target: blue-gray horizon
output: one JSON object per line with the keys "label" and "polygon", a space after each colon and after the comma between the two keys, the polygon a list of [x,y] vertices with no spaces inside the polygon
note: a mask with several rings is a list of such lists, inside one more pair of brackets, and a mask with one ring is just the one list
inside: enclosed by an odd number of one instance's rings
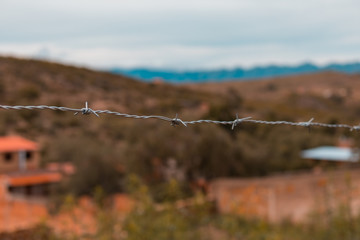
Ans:
{"label": "blue-gray horizon", "polygon": [[3,0],[0,12],[0,55],[45,59],[63,63],[101,69],[117,67],[124,68],[151,68],[188,70],[232,68],[241,67],[245,68],[268,65],[296,65],[306,62],[310,62],[319,65],[360,61],[360,32],[354,27],[360,20],[360,2],[353,0],[335,0],[297,1],[275,0],[270,2],[265,0],[240,1],[234,0],[205,0],[189,1],[158,0],[150,1],[143,0],[125,1],[106,0],[99,2],[91,2],[82,0],[74,1],[66,0],[59,2],[41,0],[27,1],[17,1]]}

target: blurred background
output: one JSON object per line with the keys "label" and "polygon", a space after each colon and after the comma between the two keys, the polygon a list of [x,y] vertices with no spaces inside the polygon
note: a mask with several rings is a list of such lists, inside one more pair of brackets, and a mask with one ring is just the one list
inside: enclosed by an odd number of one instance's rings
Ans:
{"label": "blurred background", "polygon": [[[163,121],[127,119],[107,115],[85,116],[59,111],[23,110],[16,111],[0,109],[0,239],[310,239],[356,239],[360,237],[360,204],[359,133],[348,129],[262,125],[244,122],[235,127],[206,124],[174,127]],[[236,115],[262,120],[304,122],[314,117],[317,123],[359,125],[360,112],[360,34],[355,25],[360,21],[358,1],[323,0],[290,2],[282,0],[266,1],[201,0],[197,1],[92,1],[4,1],[0,5],[0,105],[50,105],[82,108],[86,100],[92,109],[106,109],[138,115],[162,115],[172,118],[177,114],[184,120],[207,119],[232,121]]]}

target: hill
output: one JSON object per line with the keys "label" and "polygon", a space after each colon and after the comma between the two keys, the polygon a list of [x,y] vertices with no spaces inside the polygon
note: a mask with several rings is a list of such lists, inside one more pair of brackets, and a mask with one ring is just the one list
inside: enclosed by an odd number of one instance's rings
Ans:
{"label": "hill", "polygon": [[[171,101],[176,99],[176,103],[181,108],[182,105],[198,105],[193,103],[205,99],[209,99],[209,94],[192,94],[192,91],[182,87],[175,87],[168,84],[152,84],[142,82],[126,77],[112,74],[105,72],[97,72],[89,69],[72,67],[50,62],[10,58],[0,58],[1,97],[0,101],[12,104],[24,104],[22,103],[33,104],[58,103],[70,105],[78,104],[86,100],[90,102],[92,107],[96,108],[105,107],[113,107],[121,111],[126,111],[130,110],[141,113],[150,112],[167,112],[163,110]],[[160,104],[163,108],[159,108]]]}
{"label": "hill", "polygon": [[[192,112],[201,107],[202,102],[211,102],[221,100],[216,94],[202,93],[200,90],[195,92],[184,87],[177,87],[167,84],[160,84],[146,83],[122,76],[112,74],[105,72],[99,72],[88,69],[72,67],[50,62],[43,61],[0,57],[0,102],[5,105],[49,105],[64,106],[76,108],[80,108],[84,106],[85,100],[89,102],[91,108],[96,109],[108,109],[122,112],[138,114],[158,114],[169,115],[169,117],[175,116],[175,113]],[[59,117],[55,112],[38,112],[22,111],[21,114],[39,114],[38,117],[44,116],[41,121],[37,123],[39,128],[51,128],[55,131],[59,130],[54,125]],[[0,133],[3,134],[18,128],[18,121],[14,121],[7,127],[3,124]],[[82,121],[82,117],[74,118],[72,117],[61,124],[66,132],[68,121],[74,124],[78,121]],[[33,128],[33,123],[25,121],[20,121],[24,129],[28,126],[27,132],[31,132]],[[8,114],[17,118],[15,112],[6,112],[5,115]],[[91,126],[93,122],[90,120],[87,127]],[[100,134],[104,131],[99,131]]]}
{"label": "hill", "polygon": [[[311,167],[308,162],[304,162],[300,156],[300,150],[325,144],[334,144],[339,136],[346,135],[353,136],[359,144],[360,140],[355,132],[350,132],[340,129],[327,129],[317,128],[310,134],[301,127],[269,126],[250,124],[241,124],[232,132],[230,127],[207,124],[173,127],[167,122],[161,122],[154,120],[138,120],[102,115],[98,118],[94,116],[75,116],[69,112],[25,110],[18,111],[0,110],[0,135],[18,134],[40,142],[42,146],[42,157],[44,161],[73,161],[78,167],[79,177],[71,186],[76,194],[89,193],[96,185],[100,185],[110,192],[120,185],[119,181],[111,180],[105,169],[120,169],[122,174],[135,172],[154,185],[162,182],[165,178],[161,171],[167,166],[169,159],[175,159],[187,182],[202,177],[209,179],[225,176],[255,176],[269,174],[275,172],[302,169]],[[305,121],[313,117],[319,122],[358,124],[360,109],[358,105],[359,75],[349,75],[330,72],[273,79],[264,81],[197,84],[175,86],[164,83],[147,83],[114,74],[41,61],[11,58],[0,58],[0,103],[4,105],[52,105],[81,108],[87,100],[93,109],[105,109],[136,114],[159,114],[172,117],[177,113],[184,120],[202,119],[233,120],[236,114],[266,120],[278,120]]]}
{"label": "hill", "polygon": [[305,95],[314,95],[325,98],[329,98],[342,97],[345,103],[356,103],[360,101],[360,74],[347,74],[335,72],[320,72],[318,73],[271,78],[260,81],[232,81],[217,83],[187,84],[188,87],[195,90],[199,89],[214,93],[225,93],[230,89],[237,91],[242,96],[250,100],[280,101],[290,94]]}
{"label": "hill", "polygon": [[284,76],[306,74],[328,71],[333,71],[350,74],[360,73],[360,63],[356,62],[355,63],[341,64],[331,64],[321,67],[313,64],[307,63],[296,66],[288,66],[272,65],[259,67],[255,67],[248,69],[242,68],[201,71],[186,71],[164,70],[148,69],[144,68],[132,69],[125,69],[115,68],[109,70],[113,73],[123,74],[140,80],[151,81],[157,78],[163,79],[165,82],[178,83],[187,83],[191,82],[195,83],[210,82],[222,82],[232,80],[245,80],[243,81]]}

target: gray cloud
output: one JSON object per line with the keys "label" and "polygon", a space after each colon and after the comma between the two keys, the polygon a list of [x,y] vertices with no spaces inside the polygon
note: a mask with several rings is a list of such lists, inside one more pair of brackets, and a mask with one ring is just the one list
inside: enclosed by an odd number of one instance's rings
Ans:
{"label": "gray cloud", "polygon": [[195,68],[225,66],[262,64],[275,62],[286,63],[300,62],[309,60],[320,63],[332,61],[348,61],[360,59],[360,34],[354,26],[360,21],[360,2],[353,0],[307,0],[299,1],[277,0],[249,0],[245,1],[227,0],[201,0],[195,1],[185,0],[181,1],[167,0],[136,0],[74,1],[66,0],[57,2],[41,0],[27,1],[17,1],[3,0],[0,12],[0,53],[34,56],[42,49],[47,49],[46,54],[56,60],[67,61],[94,66],[149,66],[183,68]]}

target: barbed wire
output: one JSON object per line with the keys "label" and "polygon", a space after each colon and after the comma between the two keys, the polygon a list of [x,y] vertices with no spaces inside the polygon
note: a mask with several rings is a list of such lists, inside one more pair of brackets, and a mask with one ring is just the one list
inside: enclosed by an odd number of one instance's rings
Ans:
{"label": "barbed wire", "polygon": [[74,112],[74,116],[80,113],[84,115],[94,114],[95,116],[100,117],[101,114],[105,114],[114,115],[126,118],[141,119],[157,119],[167,121],[173,126],[182,125],[186,127],[192,124],[199,124],[206,123],[226,125],[231,125],[231,129],[234,130],[236,126],[243,122],[247,122],[256,124],[275,125],[279,125],[300,126],[309,128],[313,126],[323,127],[330,128],[343,128],[351,130],[360,130],[360,125],[336,124],[331,124],[316,122],[314,122],[312,117],[309,121],[304,122],[276,121],[257,120],[250,117],[239,118],[237,113],[235,119],[230,121],[206,120],[202,120],[184,121],[179,118],[177,113],[175,118],[171,118],[163,116],[155,115],[138,115],[122,113],[114,111],[106,110],[94,110],[88,107],[88,102],[85,102],[85,107],[80,109],[64,107],[43,105],[31,106],[18,106],[0,105],[0,109],[9,110],[54,110]]}

